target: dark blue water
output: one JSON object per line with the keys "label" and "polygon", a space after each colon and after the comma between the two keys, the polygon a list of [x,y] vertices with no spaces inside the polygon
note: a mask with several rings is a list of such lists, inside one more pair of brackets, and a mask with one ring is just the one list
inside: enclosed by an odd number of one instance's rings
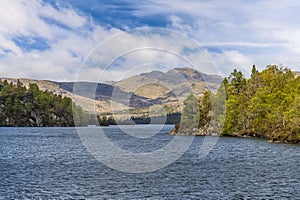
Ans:
{"label": "dark blue water", "polygon": [[[74,128],[0,128],[0,199],[59,199],[79,199],[83,198],[92,199],[106,198],[111,199],[142,199],[147,198],[152,199],[182,199],[186,198],[215,199],[260,199],[264,198],[283,199],[300,199],[300,145],[271,144],[264,140],[252,139],[220,138],[212,151],[202,160],[198,159],[199,148],[204,137],[197,137],[188,151],[178,160],[167,167],[154,172],[135,174],[120,172],[112,169],[97,161],[86,149],[82,144]],[[149,151],[160,148],[174,138],[164,133],[173,127],[167,126],[158,134],[150,139],[138,139],[121,133],[117,127],[106,128],[105,131],[111,140],[123,148]]]}

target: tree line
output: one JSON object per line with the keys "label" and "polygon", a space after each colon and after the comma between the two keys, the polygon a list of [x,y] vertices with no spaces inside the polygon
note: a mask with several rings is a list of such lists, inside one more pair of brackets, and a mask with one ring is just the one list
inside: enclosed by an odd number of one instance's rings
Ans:
{"label": "tree line", "polygon": [[268,138],[274,141],[284,141],[292,143],[300,143],[300,77],[296,77],[294,73],[289,69],[285,67],[273,65],[269,65],[264,70],[260,72],[253,65],[250,78],[246,78],[241,71],[234,69],[232,73],[224,79],[218,91],[214,94],[210,91],[205,91],[200,99],[197,98],[192,94],[185,100],[181,123],[177,125],[175,131],[180,132],[186,132],[197,129],[196,134],[200,135],[215,134],[226,136],[250,136],[255,137]]}
{"label": "tree line", "polygon": [[79,125],[83,126],[87,125],[89,118],[88,114],[83,111],[81,107],[75,105],[70,98],[61,96],[48,91],[44,91],[40,90],[37,84],[30,84],[27,89],[19,80],[15,83],[5,80],[0,82],[0,126],[36,126],[41,127],[50,126],[58,126],[65,127]]}
{"label": "tree line", "polygon": [[180,122],[181,115],[182,114],[177,112],[175,113],[168,113],[165,117],[164,115],[158,116],[153,116],[151,117],[147,115],[139,116],[132,116],[128,119],[126,119],[120,120],[122,119],[115,120],[111,113],[107,114],[98,115],[96,116],[98,123],[100,126],[119,125],[125,125],[144,124],[175,124]]}

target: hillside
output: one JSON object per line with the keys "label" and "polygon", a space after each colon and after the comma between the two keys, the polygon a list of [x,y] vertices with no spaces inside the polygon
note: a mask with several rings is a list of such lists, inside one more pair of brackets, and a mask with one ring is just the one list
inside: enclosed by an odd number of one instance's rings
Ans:
{"label": "hillside", "polygon": [[[117,82],[109,83],[112,85],[120,88],[125,91],[134,93],[149,98],[148,94],[144,94],[140,92],[142,86],[143,90],[147,85],[147,90],[154,91],[156,95],[153,96],[156,98],[164,95],[168,92],[172,92],[180,98],[184,98],[188,96],[192,91],[197,95],[201,94],[203,90],[207,89],[212,90],[216,90],[221,82],[223,77],[215,75],[208,75],[197,71],[191,68],[177,68],[169,70],[165,73],[160,71],[154,71],[130,77]],[[157,85],[161,86],[158,89]]]}
{"label": "hillside", "polygon": [[[222,77],[214,75],[209,75],[202,73],[190,68],[177,68],[169,70],[165,73],[160,71],[154,71],[130,77],[117,82],[98,83],[95,93],[95,97],[91,98],[90,94],[83,91],[88,91],[90,87],[95,87],[95,83],[87,82],[80,82],[76,85],[80,85],[81,95],[77,95],[73,94],[73,88],[74,82],[58,82],[46,80],[36,80],[20,78],[20,82],[22,82],[24,86],[28,87],[29,83],[34,83],[38,85],[41,90],[47,90],[56,94],[72,98],[74,102],[82,107],[85,111],[93,112],[95,108],[97,113],[110,113],[113,106],[114,112],[119,113],[119,118],[129,114],[123,111],[129,109],[134,110],[135,114],[136,115],[148,113],[148,106],[159,105],[167,108],[168,112],[178,112],[179,103],[184,99],[192,92],[196,95],[200,95],[206,89],[215,91],[219,87]],[[18,79],[16,78],[2,78],[2,80],[6,80],[9,82],[16,83]]]}

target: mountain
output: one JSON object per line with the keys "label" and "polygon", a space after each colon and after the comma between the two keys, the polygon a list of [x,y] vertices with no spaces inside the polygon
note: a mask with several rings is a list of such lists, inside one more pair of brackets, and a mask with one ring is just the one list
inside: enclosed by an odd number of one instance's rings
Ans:
{"label": "mountain", "polygon": [[[95,83],[87,82],[80,82],[76,84],[80,87],[80,95],[73,94],[73,90],[74,82],[58,82],[46,80],[19,79],[24,85],[28,87],[29,83],[34,83],[38,85],[40,89],[47,90],[60,95],[72,98],[75,103],[81,106],[86,110],[92,112],[95,108],[97,113],[104,113],[111,112],[111,106],[120,116],[125,115],[125,110],[130,109],[133,115],[149,113],[148,107],[151,106],[157,105],[161,107],[166,107],[168,112],[177,112],[180,103],[192,92],[197,95],[201,95],[205,89],[216,90],[219,86],[222,80],[222,76],[213,75],[209,75],[202,73],[190,68],[176,68],[165,72],[157,71],[153,71],[134,76],[115,82],[98,83],[92,99],[91,95],[88,91],[95,86]],[[10,82],[14,83],[18,80],[15,78],[2,78],[2,80],[6,79]]]}
{"label": "mountain", "polygon": [[191,68],[176,68],[170,70],[165,73],[163,73],[159,71],[155,71],[148,73],[142,73],[141,76],[150,77],[161,81],[166,82],[173,84],[181,84],[184,82],[200,82],[215,83],[220,84],[222,80],[222,77],[215,75],[208,75],[200,72]]}
{"label": "mountain", "polygon": [[197,71],[191,68],[177,68],[169,70],[165,73],[160,71],[154,71],[130,77],[117,82],[109,82],[112,86],[117,87],[125,91],[134,93],[136,95],[152,99],[160,98],[166,95],[171,92],[175,94],[180,98],[184,98],[192,92],[196,93],[196,95],[200,95],[205,89],[216,90],[219,86],[223,79],[221,76],[213,75],[208,75]]}

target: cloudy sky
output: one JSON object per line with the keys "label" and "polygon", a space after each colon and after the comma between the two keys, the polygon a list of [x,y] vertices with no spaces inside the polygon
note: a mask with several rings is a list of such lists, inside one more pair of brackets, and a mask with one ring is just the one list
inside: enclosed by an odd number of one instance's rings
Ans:
{"label": "cloudy sky", "polygon": [[[7,0],[0,0],[0,77],[23,77],[39,79],[66,80],[75,80],[82,66],[82,62],[102,43],[106,42],[119,35],[126,34],[127,42],[111,42],[101,48],[105,50],[106,54],[95,54],[93,60],[100,60],[84,72],[87,77],[101,71],[108,70],[102,80],[115,80],[128,71],[128,66],[133,66],[135,73],[139,72],[138,67],[156,60],[172,60],[172,62],[159,64],[171,67],[183,66],[181,62],[177,63],[170,53],[157,53],[149,50],[130,55],[121,55],[110,69],[106,69],[101,61],[105,60],[104,56],[109,52],[137,43],[144,43],[149,46],[150,42],[158,44],[164,44],[177,54],[182,54],[182,49],[176,47],[161,34],[141,37],[129,31],[143,27],[150,27],[163,28],[177,32],[196,42],[207,51],[211,59],[222,75],[227,75],[235,67],[242,70],[247,74],[254,63],[260,70],[269,64],[282,64],[300,72],[300,1],[296,0],[255,0],[251,1],[237,0],[154,0],[132,1],[126,0]],[[190,52],[189,56],[195,59],[196,55]]]}

